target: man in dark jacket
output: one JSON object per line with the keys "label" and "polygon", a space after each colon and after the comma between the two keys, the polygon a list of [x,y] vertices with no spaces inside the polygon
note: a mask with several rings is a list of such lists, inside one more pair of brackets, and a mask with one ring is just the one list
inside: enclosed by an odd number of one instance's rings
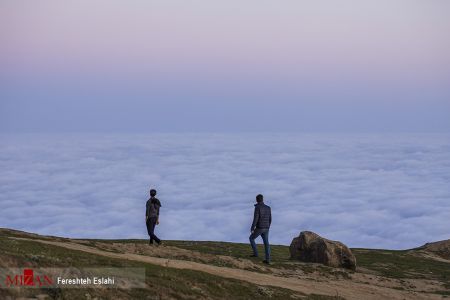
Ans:
{"label": "man in dark jacket", "polygon": [[156,236],[154,232],[155,226],[159,224],[159,212],[161,205],[160,201],[155,197],[156,195],[156,190],[152,189],[150,191],[150,198],[146,203],[146,223],[148,234],[150,237],[149,244],[152,245],[154,240],[159,245],[161,244],[161,240]]}
{"label": "man in dark jacket", "polygon": [[271,208],[263,203],[263,195],[260,194],[256,196],[257,205],[255,204],[254,216],[253,221],[251,227],[251,234],[249,238],[253,251],[253,255],[250,257],[258,257],[258,251],[255,242],[255,240],[260,234],[263,240],[265,249],[265,259],[263,262],[270,265],[270,247],[268,238],[269,236],[269,229],[272,221],[271,214]]}

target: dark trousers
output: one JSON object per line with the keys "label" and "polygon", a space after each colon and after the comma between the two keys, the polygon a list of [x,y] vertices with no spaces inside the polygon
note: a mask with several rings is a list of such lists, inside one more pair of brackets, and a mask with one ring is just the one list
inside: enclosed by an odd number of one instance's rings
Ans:
{"label": "dark trousers", "polygon": [[261,236],[263,240],[265,251],[265,258],[269,263],[270,261],[270,253],[269,234],[269,229],[262,229],[256,228],[250,236],[249,238],[251,246],[252,246],[253,252],[255,256],[258,256],[258,252],[255,241],[256,238],[261,235]]}
{"label": "dark trousers", "polygon": [[152,245],[154,240],[155,241],[159,244],[161,242],[159,238],[155,235],[154,230],[156,225],[157,219],[157,217],[151,217],[147,219],[146,225],[148,233],[148,234],[150,237],[150,242]]}

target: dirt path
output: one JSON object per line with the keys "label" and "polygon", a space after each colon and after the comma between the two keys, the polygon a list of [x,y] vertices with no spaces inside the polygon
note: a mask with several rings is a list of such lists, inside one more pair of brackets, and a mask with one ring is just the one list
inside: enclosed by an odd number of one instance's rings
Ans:
{"label": "dirt path", "polygon": [[21,238],[14,239],[27,240],[47,244],[107,257],[137,261],[171,268],[195,270],[222,277],[240,280],[259,285],[268,286],[280,287],[307,294],[323,294],[333,296],[338,295],[348,299],[372,299],[376,300],[381,299],[443,299],[438,295],[409,292],[361,283],[354,282],[350,280],[335,280],[325,279],[322,281],[318,281],[295,278],[282,277],[239,269],[225,267],[221,267],[195,262],[146,256],[137,254],[125,253],[117,253],[105,251],[95,248],[77,243]]}

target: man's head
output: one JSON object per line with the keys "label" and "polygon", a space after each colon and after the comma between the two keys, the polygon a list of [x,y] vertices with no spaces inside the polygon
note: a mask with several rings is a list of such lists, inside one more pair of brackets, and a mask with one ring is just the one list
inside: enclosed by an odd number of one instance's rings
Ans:
{"label": "man's head", "polygon": [[150,192],[150,196],[152,197],[156,196],[157,193],[155,189],[151,189]]}
{"label": "man's head", "polygon": [[262,194],[258,194],[256,197],[257,204],[258,203],[264,202],[263,201],[263,195]]}

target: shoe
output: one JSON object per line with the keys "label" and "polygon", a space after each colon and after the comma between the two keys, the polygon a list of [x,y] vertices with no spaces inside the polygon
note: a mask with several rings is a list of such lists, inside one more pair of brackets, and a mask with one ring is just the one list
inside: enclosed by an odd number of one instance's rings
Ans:
{"label": "shoe", "polygon": [[161,241],[157,243],[158,246],[162,246],[163,244],[163,242]]}
{"label": "shoe", "polygon": [[258,255],[252,254],[253,255],[249,255],[249,257],[254,257],[252,258],[258,257]]}
{"label": "shoe", "polygon": [[263,259],[263,263],[269,265],[271,264],[270,261],[264,260]]}

